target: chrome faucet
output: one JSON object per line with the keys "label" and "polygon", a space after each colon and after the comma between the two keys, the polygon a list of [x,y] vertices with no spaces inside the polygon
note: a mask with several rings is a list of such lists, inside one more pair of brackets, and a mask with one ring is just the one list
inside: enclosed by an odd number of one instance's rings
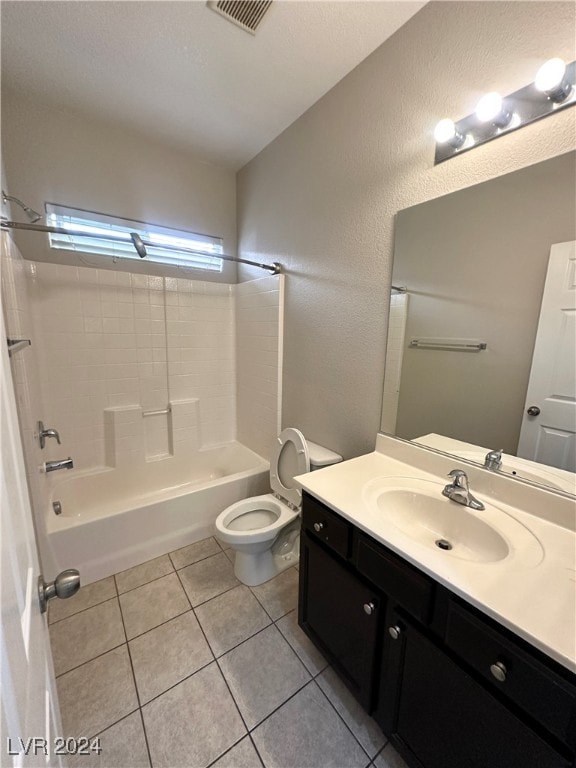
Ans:
{"label": "chrome faucet", "polygon": [[462,505],[467,506],[475,510],[485,510],[484,504],[475,498],[471,493],[469,489],[468,477],[464,471],[455,469],[447,475],[453,478],[452,483],[446,485],[442,492],[443,495],[456,502]]}
{"label": "chrome faucet", "polygon": [[62,469],[73,469],[73,461],[70,456],[66,459],[51,461],[47,461],[44,466],[46,473]]}
{"label": "chrome faucet", "polygon": [[57,430],[50,428],[46,429],[42,421],[38,421],[38,436],[41,449],[44,449],[45,445],[46,438],[51,437],[56,439],[58,444],[61,444],[59,434]]}
{"label": "chrome faucet", "polygon": [[493,450],[486,454],[485,458],[484,467],[494,471],[500,470],[502,466],[502,452],[503,448],[498,450]]}

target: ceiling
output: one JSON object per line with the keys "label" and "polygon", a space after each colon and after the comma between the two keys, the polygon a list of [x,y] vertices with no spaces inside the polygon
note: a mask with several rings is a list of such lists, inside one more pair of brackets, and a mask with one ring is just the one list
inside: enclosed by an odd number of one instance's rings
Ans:
{"label": "ceiling", "polygon": [[110,120],[158,139],[187,149],[203,160],[237,169],[243,166],[409,19],[426,3],[401,1],[315,0],[275,0],[254,36],[237,27],[208,8],[203,0],[77,1],[2,1],[1,10],[2,85],[62,108]]}

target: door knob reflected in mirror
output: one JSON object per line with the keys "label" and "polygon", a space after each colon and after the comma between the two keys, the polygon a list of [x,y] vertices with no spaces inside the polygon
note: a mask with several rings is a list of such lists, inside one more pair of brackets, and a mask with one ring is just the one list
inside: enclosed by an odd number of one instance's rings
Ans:
{"label": "door knob reflected in mirror", "polygon": [[531,406],[527,409],[526,413],[531,416],[538,416],[541,412],[539,407],[537,406]]}

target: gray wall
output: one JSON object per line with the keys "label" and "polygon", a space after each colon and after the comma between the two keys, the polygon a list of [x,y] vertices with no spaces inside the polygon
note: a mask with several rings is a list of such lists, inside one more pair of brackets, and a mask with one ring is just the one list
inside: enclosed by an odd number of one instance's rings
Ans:
{"label": "gray wall", "polygon": [[[435,167],[433,133],[436,122],[445,115],[457,119],[471,113],[481,94],[492,89],[507,94],[530,83],[541,61],[554,56],[575,59],[574,43],[575,6],[569,2],[431,2],[272,143],[240,172],[238,187],[239,247],[241,254],[282,261],[287,271],[286,292],[283,397],[283,425],[301,428],[308,437],[349,457],[372,450],[380,418],[395,213],[402,209],[568,151],[574,147],[574,109],[567,110]],[[242,280],[252,274],[243,269]]]}
{"label": "gray wall", "polygon": [[[433,432],[478,445],[503,449],[509,453],[516,454],[551,244],[576,240],[576,156],[570,153],[400,212],[396,220],[393,283],[409,286],[409,305],[396,434],[409,439]],[[476,338],[488,343],[485,351],[474,353],[409,348],[411,337]]]}
{"label": "gray wall", "polygon": [[[197,160],[187,151],[181,151],[128,130],[78,114],[65,112],[4,89],[2,93],[2,155],[5,165],[9,192],[40,212],[47,201],[210,235],[223,237],[224,253],[236,254],[236,174],[232,171]],[[17,233],[16,240],[24,258],[40,261],[53,261],[82,266],[74,255],[49,249],[47,236],[34,233]],[[236,266],[230,263],[225,264],[222,274],[188,271],[133,261],[129,261],[110,268],[236,283]],[[23,213],[15,205],[12,212],[17,220],[23,220]],[[103,260],[99,267],[104,269],[109,262]]]}

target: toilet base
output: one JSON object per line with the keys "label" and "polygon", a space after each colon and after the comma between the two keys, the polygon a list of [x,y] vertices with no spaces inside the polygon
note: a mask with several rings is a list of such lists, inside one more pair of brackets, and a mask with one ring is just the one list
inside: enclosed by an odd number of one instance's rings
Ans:
{"label": "toilet base", "polygon": [[286,547],[273,547],[262,552],[255,553],[236,550],[234,564],[234,574],[244,584],[248,586],[257,586],[269,580],[288,568],[297,565],[299,561],[299,550],[298,541],[295,541],[293,546],[288,551]]}

